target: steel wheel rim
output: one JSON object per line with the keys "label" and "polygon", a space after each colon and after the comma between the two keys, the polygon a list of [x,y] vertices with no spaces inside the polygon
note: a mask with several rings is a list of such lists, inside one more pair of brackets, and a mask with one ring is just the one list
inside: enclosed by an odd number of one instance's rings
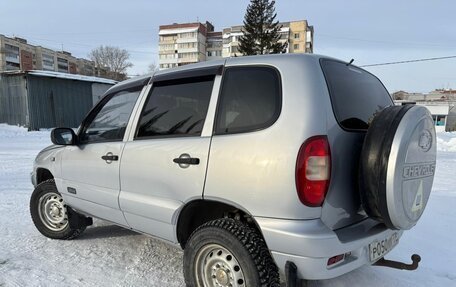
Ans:
{"label": "steel wheel rim", "polygon": [[197,253],[195,263],[195,274],[198,282],[203,283],[203,286],[212,287],[233,287],[240,286],[245,287],[245,279],[243,271],[238,261],[231,251],[218,244],[209,244],[202,247]]}
{"label": "steel wheel rim", "polygon": [[68,226],[68,219],[67,210],[62,197],[58,193],[52,192],[44,195],[40,197],[38,205],[38,210],[39,216],[43,224],[49,229],[53,231],[61,231]]}

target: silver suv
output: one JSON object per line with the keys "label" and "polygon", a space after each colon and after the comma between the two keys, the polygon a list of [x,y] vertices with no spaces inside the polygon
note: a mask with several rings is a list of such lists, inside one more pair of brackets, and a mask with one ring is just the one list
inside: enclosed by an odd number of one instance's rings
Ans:
{"label": "silver suv", "polygon": [[336,277],[367,264],[375,264],[414,270],[419,259],[415,256],[412,266],[389,261],[383,258],[398,243],[403,231],[413,227],[423,213],[431,191],[436,161],[436,141],[433,120],[427,109],[415,105],[395,106],[386,89],[375,76],[349,63],[315,55],[271,55],[233,58],[221,61],[211,61],[164,71],[120,83],[110,89],[86,117],[76,133],[71,128],[56,128],[51,133],[53,145],[40,152],[35,161],[32,179],[35,188],[30,201],[31,216],[38,230],[45,236],[56,239],[73,239],[97,218],[180,245],[184,250],[184,273],[187,286],[279,286],[281,275],[292,287],[310,280]]}

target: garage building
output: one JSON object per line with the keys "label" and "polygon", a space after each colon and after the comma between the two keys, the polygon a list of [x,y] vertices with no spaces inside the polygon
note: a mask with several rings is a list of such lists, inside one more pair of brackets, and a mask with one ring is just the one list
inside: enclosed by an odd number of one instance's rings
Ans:
{"label": "garage building", "polygon": [[4,72],[0,73],[0,123],[6,123],[12,125],[17,125],[26,127],[30,130],[37,130],[45,128],[64,127],[77,127],[88,112],[104,93],[108,89],[117,81],[101,78],[46,71],[33,71],[20,71]]}

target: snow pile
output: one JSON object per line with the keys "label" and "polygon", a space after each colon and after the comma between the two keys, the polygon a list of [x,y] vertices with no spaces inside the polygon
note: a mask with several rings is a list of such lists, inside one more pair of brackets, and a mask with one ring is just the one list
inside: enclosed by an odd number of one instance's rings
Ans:
{"label": "snow pile", "polygon": [[439,151],[443,151],[456,152],[456,132],[450,132],[452,133],[446,132],[442,132],[444,133],[437,133],[437,150]]}
{"label": "snow pile", "polygon": [[[95,220],[95,224],[87,229],[78,240],[67,241],[51,240],[44,237],[34,227],[29,214],[29,200],[33,187],[30,182],[30,174],[34,158],[40,150],[50,144],[49,131],[29,132],[22,128],[0,124],[0,286],[157,286],[184,286],[182,271],[182,251],[150,237],[136,233],[100,220]],[[312,287],[333,286],[347,287],[358,286],[388,287],[393,286],[456,286],[456,250],[453,245],[456,234],[456,176],[456,133],[438,133],[438,144],[437,167],[433,190],[426,210],[415,228],[405,232],[398,245],[387,257],[389,259],[410,262],[410,254],[417,253],[421,255],[422,261],[418,270],[411,272],[378,267],[365,266],[355,271],[334,279],[310,282]]]}

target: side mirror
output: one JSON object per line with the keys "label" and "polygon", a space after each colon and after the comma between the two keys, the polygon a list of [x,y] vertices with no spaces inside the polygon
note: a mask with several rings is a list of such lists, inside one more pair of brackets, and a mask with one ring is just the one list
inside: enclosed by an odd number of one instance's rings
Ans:
{"label": "side mirror", "polygon": [[51,135],[51,140],[53,144],[58,145],[74,145],[77,137],[72,128],[56,128],[52,130]]}

